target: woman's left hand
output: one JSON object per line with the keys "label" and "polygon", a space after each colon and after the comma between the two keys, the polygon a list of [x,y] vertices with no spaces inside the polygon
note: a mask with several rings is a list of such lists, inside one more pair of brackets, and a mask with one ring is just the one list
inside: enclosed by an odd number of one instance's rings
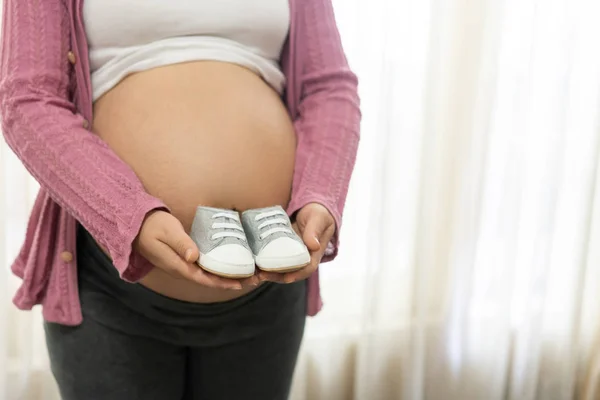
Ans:
{"label": "woman's left hand", "polygon": [[335,232],[336,227],[334,218],[324,206],[318,203],[309,203],[297,212],[295,222],[292,224],[294,229],[302,239],[310,252],[311,258],[310,263],[305,267],[297,271],[284,274],[278,273],[260,271],[259,275],[260,281],[270,281],[282,283],[290,283],[306,279],[317,270],[319,264],[325,252],[327,246]]}

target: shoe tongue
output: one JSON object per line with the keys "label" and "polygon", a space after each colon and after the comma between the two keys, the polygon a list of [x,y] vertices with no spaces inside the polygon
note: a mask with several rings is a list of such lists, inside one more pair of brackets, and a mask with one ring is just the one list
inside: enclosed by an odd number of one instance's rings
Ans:
{"label": "shoe tongue", "polygon": [[[235,237],[223,237],[218,245],[234,244],[241,245],[249,250],[249,247],[246,241]],[[226,223],[231,223],[241,227],[241,223],[235,219],[222,217],[218,219]],[[239,234],[244,234],[243,230],[239,230],[231,228],[222,228],[221,230],[225,232],[235,232]]]}
{"label": "shoe tongue", "polygon": [[[220,239],[219,240],[218,245],[233,244],[242,244],[246,242],[238,238],[234,237],[225,237]],[[234,224],[240,226],[240,222],[233,218],[228,218],[224,216],[219,216],[213,220],[219,223],[225,223]],[[242,233],[242,231],[231,228],[220,228],[215,231],[222,232],[233,232]]]}
{"label": "shoe tongue", "polygon": [[[271,229],[276,228],[282,228],[291,229],[291,227],[287,222],[274,223],[263,227],[261,230],[263,233]],[[271,216],[264,219],[263,222],[272,220],[276,219],[280,219],[284,221],[286,220],[285,216],[279,214],[277,215]],[[269,236],[269,240],[272,240],[271,237],[275,238],[284,236],[288,236],[288,234],[284,232],[277,232],[275,233],[274,233]]]}
{"label": "shoe tongue", "polygon": [[220,240],[219,245],[234,244],[239,244],[243,245],[245,243],[244,241],[234,237],[225,237],[221,239]]}

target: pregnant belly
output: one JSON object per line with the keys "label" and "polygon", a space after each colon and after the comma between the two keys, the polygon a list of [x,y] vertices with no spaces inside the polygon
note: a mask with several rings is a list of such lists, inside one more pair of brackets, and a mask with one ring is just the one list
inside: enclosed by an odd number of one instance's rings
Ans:
{"label": "pregnant belly", "polygon": [[[168,66],[131,75],[95,103],[93,129],[136,173],[149,193],[161,199],[189,232],[196,207],[202,205],[241,210],[278,204],[286,206],[289,201],[294,164],[296,143],[292,124],[279,95],[251,71],[232,64],[205,61]],[[187,281],[175,279],[155,268],[140,283],[163,295],[186,301],[199,302],[212,302],[228,300],[247,293],[251,288],[233,292],[207,288]]]}

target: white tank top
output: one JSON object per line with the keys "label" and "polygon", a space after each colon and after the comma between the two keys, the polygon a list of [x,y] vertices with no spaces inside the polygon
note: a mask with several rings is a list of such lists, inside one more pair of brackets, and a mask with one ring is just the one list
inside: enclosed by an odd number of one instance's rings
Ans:
{"label": "white tank top", "polygon": [[290,17],[288,0],[85,0],[83,13],[89,48],[89,53],[94,102],[129,74],[171,64],[201,60],[213,60],[239,64],[254,71],[279,93],[283,91],[285,79],[279,64],[281,50],[288,33]]}

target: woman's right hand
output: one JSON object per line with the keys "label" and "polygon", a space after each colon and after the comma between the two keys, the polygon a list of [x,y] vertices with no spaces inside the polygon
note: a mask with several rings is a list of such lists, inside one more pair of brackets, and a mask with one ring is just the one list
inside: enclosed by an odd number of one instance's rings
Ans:
{"label": "woman's right hand", "polygon": [[134,248],[143,256],[156,267],[179,279],[186,279],[207,287],[238,290],[242,288],[241,282],[237,280],[224,278],[211,274],[201,269],[196,263],[199,257],[199,251],[196,245],[184,229],[180,221],[168,212],[162,211],[152,211],[146,217],[141,227],[140,232],[134,243]]}

